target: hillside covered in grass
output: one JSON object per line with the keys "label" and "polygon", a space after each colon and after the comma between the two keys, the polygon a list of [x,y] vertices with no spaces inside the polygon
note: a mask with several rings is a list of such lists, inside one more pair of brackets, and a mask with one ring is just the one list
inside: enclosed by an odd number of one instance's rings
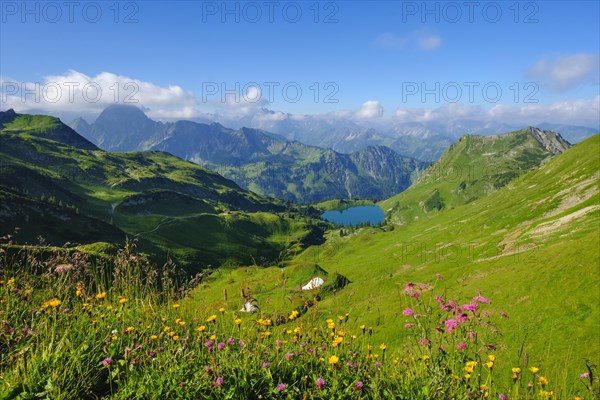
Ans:
{"label": "hillside covered in grass", "polygon": [[[222,291],[236,292],[241,287],[254,294],[262,311],[283,315],[288,308],[317,303],[298,289],[316,274],[325,278],[325,288],[340,274],[350,282],[343,287],[333,287],[318,294],[318,313],[324,319],[348,314],[349,320],[373,328],[373,342],[381,341],[400,349],[411,343],[412,332],[403,325],[410,322],[403,314],[403,309],[414,306],[415,300],[404,294],[406,282],[425,284],[432,295],[458,297],[466,302],[480,294],[494,299],[488,309],[490,315],[499,317],[502,335],[494,345],[507,361],[517,366],[527,362],[542,365],[558,377],[584,368],[585,361],[598,362],[597,328],[600,322],[598,303],[600,198],[598,184],[600,169],[598,157],[600,136],[596,135],[559,155],[539,157],[544,163],[488,194],[482,189],[475,201],[466,202],[454,201],[453,206],[428,214],[419,210],[425,217],[409,218],[402,207],[404,199],[416,203],[426,200],[432,183],[426,179],[395,199],[383,202],[392,225],[385,229],[365,228],[354,234],[342,237],[332,231],[323,245],[310,248],[293,260],[287,268],[220,270],[193,294],[193,305],[236,307],[239,298],[223,302]],[[441,192],[450,194],[453,183],[439,182]],[[454,148],[445,156],[454,155],[465,160],[468,155]],[[427,332],[428,341],[439,334],[434,331]],[[437,302],[428,301],[427,307],[438,308]],[[485,152],[490,152],[494,143],[490,143]],[[314,312],[312,304],[306,314]]]}
{"label": "hillside covered in grass", "polygon": [[[161,152],[111,153],[101,151],[53,118],[1,113],[0,118],[1,196],[0,300],[0,398],[20,399],[127,398],[288,398],[444,399],[455,398],[544,399],[592,399],[600,397],[596,372],[600,350],[597,339],[600,314],[598,309],[600,197],[600,134],[571,147],[557,135],[532,128],[494,137],[464,136],[407,191],[379,204],[386,210],[386,225],[342,231],[313,218],[319,209],[334,209],[348,204],[337,200],[310,207],[300,207],[244,191],[233,182],[193,164]],[[181,280],[181,267],[205,274],[190,280]],[[300,289],[317,276],[324,284],[311,290]],[[437,172],[451,170],[472,172],[458,177]]]}
{"label": "hillside covered in grass", "polygon": [[196,270],[225,263],[274,263],[288,251],[298,251],[304,244],[304,240],[317,240],[322,229],[311,216],[317,215],[307,207],[301,208],[273,199],[266,198],[244,190],[231,181],[192,163],[162,152],[109,153],[100,150],[54,117],[16,114],[11,110],[0,114],[0,153],[2,180],[0,184],[2,207],[0,214],[1,235],[11,235],[14,244],[44,244],[70,247],[104,242],[116,248],[123,245],[126,237],[138,239],[141,249],[163,260],[169,255],[179,264]]}
{"label": "hillside covered in grass", "polygon": [[435,215],[436,211],[453,208],[476,200],[498,190],[530,170],[538,167],[554,156],[563,152],[571,145],[555,133],[530,127],[525,129],[501,135],[488,136],[466,135],[448,149],[441,158],[422,174],[418,183],[407,190],[382,202],[382,207],[389,212],[388,216],[395,219],[395,223],[404,225],[429,215]]}

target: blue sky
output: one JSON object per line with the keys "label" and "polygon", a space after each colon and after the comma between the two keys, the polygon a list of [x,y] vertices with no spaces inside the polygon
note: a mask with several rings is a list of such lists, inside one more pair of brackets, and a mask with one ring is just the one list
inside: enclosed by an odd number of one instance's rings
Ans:
{"label": "blue sky", "polygon": [[[66,2],[0,2],[0,74],[3,90],[1,109],[41,110],[59,114],[69,112],[93,115],[116,98],[122,102],[127,92],[157,118],[192,118],[207,113],[248,114],[261,107],[297,114],[332,114],[364,120],[429,118],[433,113],[442,118],[448,114],[497,119],[510,123],[512,119],[532,119],[531,124],[554,117],[560,122],[598,126],[600,27],[599,1],[477,2],[394,1],[380,2],[341,1],[333,2],[171,2],[149,1],[123,2],[79,2],[72,10]],[[97,83],[103,90],[99,102],[68,98],[64,82]],[[62,89],[60,100],[44,91],[39,99],[22,95],[23,84],[42,86],[52,82]],[[244,93],[237,97],[223,91],[237,89]]]}

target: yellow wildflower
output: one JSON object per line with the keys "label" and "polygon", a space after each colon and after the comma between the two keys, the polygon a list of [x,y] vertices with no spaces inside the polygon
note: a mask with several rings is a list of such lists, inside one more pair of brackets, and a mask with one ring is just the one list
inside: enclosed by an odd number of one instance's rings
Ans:
{"label": "yellow wildflower", "polygon": [[339,358],[337,356],[333,355],[331,356],[330,356],[328,360],[329,364],[335,365],[336,364],[339,362]]}
{"label": "yellow wildflower", "polygon": [[239,325],[237,326],[241,325],[242,321],[242,320],[238,318],[234,320],[235,325]]}
{"label": "yellow wildflower", "polygon": [[297,316],[298,318],[299,312],[297,310],[293,310],[289,316],[288,318],[291,320],[294,320]]}
{"label": "yellow wildflower", "polygon": [[61,304],[61,300],[57,299],[58,298],[54,298],[45,302],[44,302],[41,308],[44,309],[50,307],[54,308],[59,306]]}
{"label": "yellow wildflower", "polygon": [[100,292],[102,293],[99,293],[96,295],[96,299],[104,299],[106,296],[106,292]]}
{"label": "yellow wildflower", "polygon": [[382,344],[378,347],[383,351],[385,351],[387,347],[387,346],[386,344]]}
{"label": "yellow wildflower", "polygon": [[535,367],[530,367],[529,369],[534,375],[538,373],[539,372],[539,368]]}
{"label": "yellow wildflower", "polygon": [[211,323],[209,322],[214,322],[217,318],[217,316],[216,315],[212,315],[208,317],[206,321],[206,322]]}
{"label": "yellow wildflower", "polygon": [[202,332],[203,332],[207,329],[206,328],[203,324],[201,327],[200,325],[197,329],[197,331]]}

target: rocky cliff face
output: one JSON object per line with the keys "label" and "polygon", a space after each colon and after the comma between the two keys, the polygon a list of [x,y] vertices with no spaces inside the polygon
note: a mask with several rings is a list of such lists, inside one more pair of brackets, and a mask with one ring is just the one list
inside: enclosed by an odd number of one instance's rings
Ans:
{"label": "rocky cliff face", "polygon": [[531,134],[546,150],[555,155],[562,153],[571,147],[571,144],[567,141],[558,133],[550,131],[544,131],[538,128],[534,127],[529,128]]}

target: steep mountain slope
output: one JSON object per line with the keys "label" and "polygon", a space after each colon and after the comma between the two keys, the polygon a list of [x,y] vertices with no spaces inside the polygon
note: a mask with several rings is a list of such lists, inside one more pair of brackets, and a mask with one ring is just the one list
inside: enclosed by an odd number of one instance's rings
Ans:
{"label": "steep mountain slope", "polygon": [[[403,221],[389,225],[387,229],[368,228],[351,235],[341,235],[331,231],[325,244],[305,250],[285,271],[285,282],[260,291],[256,297],[262,312],[287,315],[292,304],[302,304],[314,295],[304,296],[296,289],[317,273],[329,280],[321,271],[335,272],[348,278],[351,283],[333,293],[319,293],[318,313],[333,318],[346,315],[353,324],[363,324],[374,329],[367,343],[383,343],[400,346],[412,337],[404,324],[413,320],[401,312],[420,300],[403,294],[407,282],[430,284],[428,297],[456,298],[466,303],[479,294],[491,299],[491,331],[501,330],[491,343],[499,364],[507,367],[522,366],[527,353],[529,366],[542,367],[548,374],[576,376],[585,368],[584,360],[596,360],[600,347],[597,339],[600,311],[597,307],[600,278],[598,273],[600,238],[597,231],[600,221],[600,134],[590,138],[559,155],[543,157],[530,132],[522,131],[494,138],[465,137],[442,158],[455,160],[454,167],[466,169],[474,164],[466,155],[472,154],[479,161],[487,160],[490,147],[512,151],[507,142],[516,145],[522,163],[544,161],[541,165],[517,177],[491,193],[482,190],[478,199],[467,203],[456,201],[455,206],[404,225]],[[281,274],[280,269],[246,269],[241,273],[231,272],[216,276],[210,286],[194,294],[198,304],[217,305],[223,288],[233,289],[241,278],[250,291],[263,282],[276,281]],[[432,189],[430,176],[406,192],[427,193]],[[387,204],[408,199],[405,194],[382,203]],[[403,210],[392,210],[394,216]],[[434,311],[438,303],[431,302]]]}
{"label": "steep mountain slope", "polygon": [[371,147],[350,155],[338,153],[334,151],[307,147],[296,142],[287,144],[280,152],[251,163],[228,166],[208,164],[206,165],[239,183],[242,187],[246,187],[255,192],[297,202],[317,202],[336,198],[351,199],[380,199],[406,189],[414,178],[427,164],[401,156],[386,147]]}
{"label": "steep mountain slope", "polygon": [[81,121],[74,121],[73,126],[80,126],[90,139],[106,150],[143,150],[148,149],[164,151],[219,172],[226,177],[232,179],[242,187],[260,194],[303,203],[317,202],[338,198],[364,198],[380,200],[402,191],[411,184],[413,176],[427,164],[397,154],[389,149],[364,149],[357,153],[349,155],[285,140],[278,136],[261,130],[248,128],[230,129],[217,123],[205,124],[189,121],[180,121],[164,124],[148,119],[141,110],[130,106],[111,106],[105,110],[91,127]]}
{"label": "steep mountain slope", "polygon": [[108,107],[102,112],[93,124],[89,124],[85,121],[80,119],[74,121],[70,124],[73,128],[78,127],[82,130],[78,131],[91,141],[106,151],[122,151],[147,150],[153,144],[161,140],[168,125],[149,119],[142,110],[134,106],[116,104]]}
{"label": "steep mountain slope", "polygon": [[501,188],[509,182],[541,164],[553,156],[566,150],[570,145],[558,134],[531,127],[507,134],[492,136],[464,136],[457,142],[435,163],[423,173],[418,183],[405,192],[382,202],[383,209],[389,211],[388,215],[395,223],[408,224],[424,217],[429,218],[431,214],[472,202]]}
{"label": "steep mountain slope", "polygon": [[281,141],[277,140],[263,132],[252,129],[244,128],[233,130],[216,123],[208,125],[187,121],[178,121],[167,130],[166,137],[153,147],[154,150],[165,151],[201,165],[212,164],[241,165],[256,159],[268,156],[285,145]]}
{"label": "steep mountain slope", "polygon": [[20,229],[14,240],[18,243],[33,243],[40,234],[50,244],[62,246],[66,243],[121,242],[126,236],[138,238],[143,242],[145,250],[159,255],[169,253],[182,264],[195,267],[226,262],[246,262],[277,259],[288,246],[300,243],[317,223],[297,213],[311,213],[308,209],[303,210],[245,191],[231,181],[201,167],[168,154],[154,151],[141,153],[110,153],[99,150],[58,120],[43,116],[22,115],[0,111],[0,121],[4,121],[0,133],[0,156],[2,175],[0,191],[3,201],[0,213],[1,236]]}

